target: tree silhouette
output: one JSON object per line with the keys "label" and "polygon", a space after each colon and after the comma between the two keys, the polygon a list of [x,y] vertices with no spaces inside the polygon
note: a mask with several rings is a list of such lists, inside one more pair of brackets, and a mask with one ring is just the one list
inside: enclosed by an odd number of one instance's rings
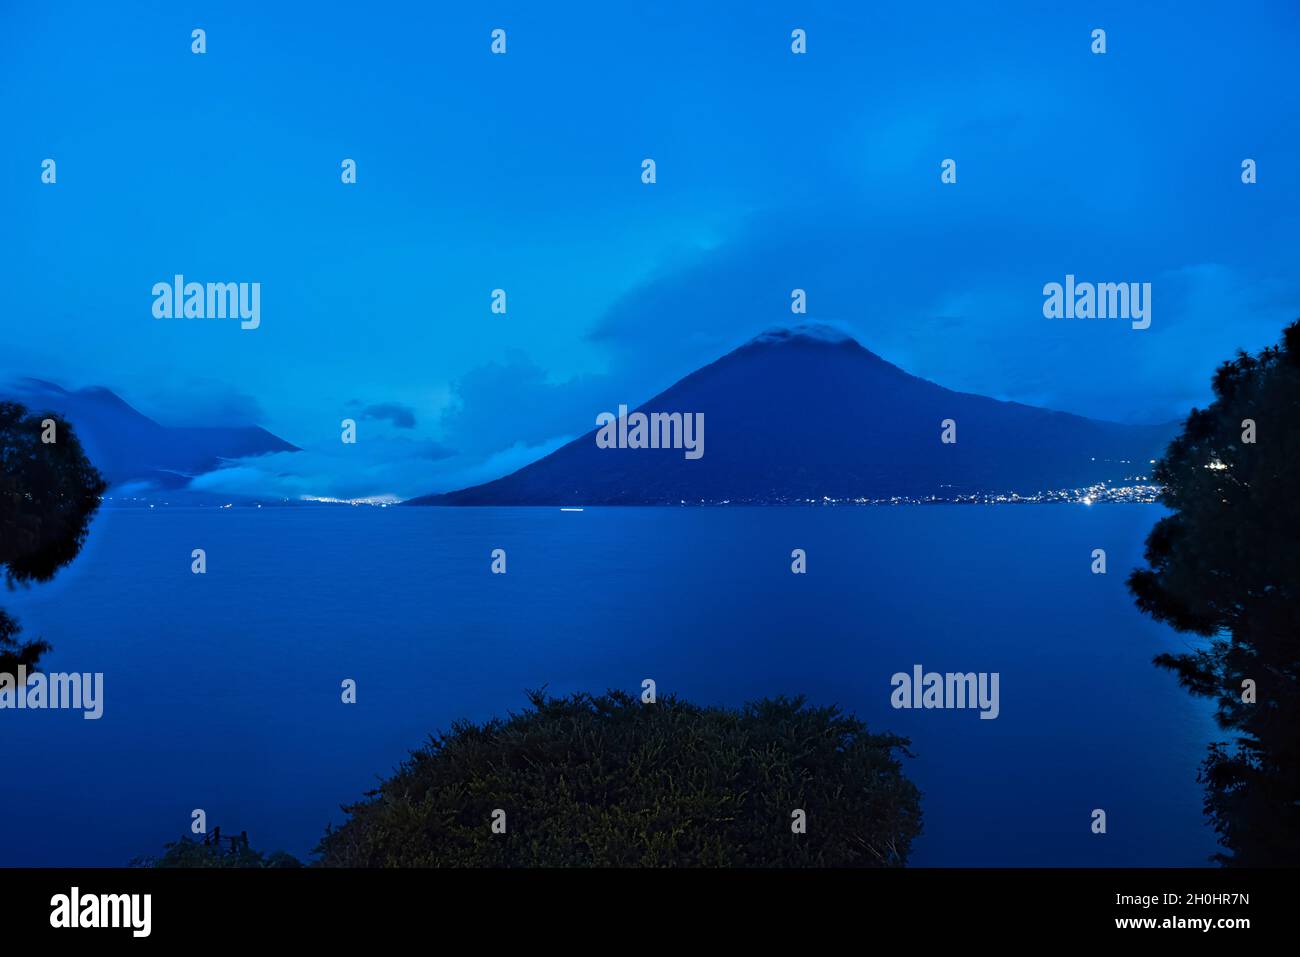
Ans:
{"label": "tree silhouette", "polygon": [[[894,867],[904,865],[921,827],[920,792],[902,771],[909,740],[887,733],[871,733],[863,722],[832,707],[812,707],[802,697],[765,699],[737,708],[699,706],[667,694],[651,704],[620,691],[555,698],[530,691],[530,709],[478,725],[463,720],[430,740],[363,801],[343,808],[350,818],[338,828],[329,827],[317,850],[324,867]],[[801,814],[825,816],[828,825],[794,830]]]}
{"label": "tree silhouette", "polygon": [[[78,439],[66,421],[55,415],[34,415],[18,403],[0,402],[0,566],[8,586],[47,581],[78,555],[106,485],[102,477],[86,457]],[[33,668],[49,646],[44,641],[19,642],[19,624],[0,609],[0,673],[16,673],[18,666]]]}
{"label": "tree silhouette", "polygon": [[1198,776],[1205,789],[1205,809],[1227,853],[1215,855],[1221,863],[1248,866],[1300,864],[1300,627],[1300,321],[1284,329],[1282,344],[1254,356],[1242,352],[1219,368],[1213,380],[1215,401],[1205,410],[1194,410],[1155,468],[1154,479],[1165,487],[1161,500],[1174,513],[1158,521],[1146,541],[1147,568],[1135,570],[1127,581],[1139,607],[1157,619],[1207,640],[1188,653],[1159,655],[1155,663],[1174,671],[1189,692],[1216,700],[1218,726],[1235,734],[1232,741],[1212,744]]}

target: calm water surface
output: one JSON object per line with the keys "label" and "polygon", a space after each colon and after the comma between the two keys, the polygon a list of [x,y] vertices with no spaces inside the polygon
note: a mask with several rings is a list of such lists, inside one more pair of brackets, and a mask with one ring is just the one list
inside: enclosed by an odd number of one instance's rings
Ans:
{"label": "calm water surface", "polygon": [[[798,693],[854,711],[874,729],[910,735],[914,754],[905,769],[922,790],[926,831],[914,848],[915,865],[1199,865],[1216,849],[1202,815],[1195,768],[1215,731],[1208,710],[1150,664],[1152,655],[1188,640],[1138,615],[1123,583],[1159,510],[1158,505],[791,508],[503,509],[340,508],[104,510],[81,557],[49,585],[0,596],[25,629],[54,643],[47,670],[105,672],[105,715],[95,722],[71,712],[0,712],[0,751],[7,767],[0,802],[0,865],[120,865],[186,833],[194,807],[228,831],[248,830],[254,846],[307,855],[326,825],[434,730],[523,707],[525,689],[639,691],[643,677],[697,702],[735,705],[759,696]],[[917,664],[938,671],[1000,672],[1001,715],[980,721],[975,711],[902,711],[889,707],[891,675]],[[490,551],[508,552],[508,575],[490,575]],[[207,549],[208,575],[189,572],[193,548]],[[1091,550],[1108,553],[1109,575],[1090,574]],[[1108,812],[1108,834],[1089,833],[1093,808]],[[358,681],[358,704],[339,702],[344,677]],[[808,574],[790,574],[790,551],[808,553]],[[810,826],[833,826],[833,810],[810,809]]]}

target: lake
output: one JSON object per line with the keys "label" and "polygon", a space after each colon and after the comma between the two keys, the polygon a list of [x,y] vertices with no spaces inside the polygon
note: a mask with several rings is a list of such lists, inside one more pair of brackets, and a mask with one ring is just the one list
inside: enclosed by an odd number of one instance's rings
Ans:
{"label": "lake", "polygon": [[[228,834],[247,830],[254,847],[306,856],[342,804],[357,799],[435,730],[520,709],[530,687],[557,694],[618,688],[639,694],[643,677],[697,703],[736,705],[759,696],[805,694],[813,704],[837,703],[879,730],[913,739],[905,771],[923,792],[924,832],[913,848],[912,865],[1203,865],[1215,848],[1194,776],[1207,742],[1217,738],[1209,703],[1193,700],[1151,658],[1191,641],[1139,615],[1123,583],[1162,508],[1152,505],[895,506],[891,507],[485,509],[342,507],[102,510],[81,556],[50,584],[0,595],[28,637],[52,642],[46,671],[104,672],[104,717],[94,722],[72,711],[0,711],[0,749],[7,770],[0,796],[0,865],[121,865],[186,833],[195,807]],[[1000,715],[983,721],[976,710],[894,710],[890,677],[920,664],[925,670],[999,673]],[[833,809],[809,809],[809,827],[834,826]],[[1109,574],[1091,574],[1093,548],[1106,549]],[[494,548],[507,550],[507,575],[489,572]],[[190,573],[194,548],[207,550],[207,575]],[[790,573],[793,548],[807,551],[807,574]],[[1094,808],[1107,811],[1107,834],[1090,833]],[[341,703],[340,682],[357,681],[357,704]]]}

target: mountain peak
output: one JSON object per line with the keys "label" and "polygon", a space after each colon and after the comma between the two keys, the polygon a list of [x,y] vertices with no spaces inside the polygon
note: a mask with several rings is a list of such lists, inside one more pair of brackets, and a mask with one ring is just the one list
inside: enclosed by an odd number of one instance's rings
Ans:
{"label": "mountain peak", "polygon": [[85,446],[87,455],[113,486],[136,481],[152,483],[173,493],[186,485],[193,476],[219,468],[227,461],[275,452],[299,451],[296,447],[257,426],[167,427],[140,413],[112,390],[98,385],[69,390],[46,380],[25,377],[8,386],[0,382],[0,399],[13,398],[37,413],[53,412],[66,417]]}
{"label": "mountain peak", "polygon": [[750,340],[749,345],[784,344],[802,342],[830,345],[852,345],[863,348],[852,335],[838,327],[824,322],[805,322],[790,326],[779,325],[771,327]]}

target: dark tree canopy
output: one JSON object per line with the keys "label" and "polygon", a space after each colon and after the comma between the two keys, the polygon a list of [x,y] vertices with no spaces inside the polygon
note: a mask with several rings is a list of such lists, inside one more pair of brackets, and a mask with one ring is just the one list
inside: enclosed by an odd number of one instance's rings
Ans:
{"label": "dark tree canopy", "polygon": [[[919,791],[903,774],[895,750],[905,752],[907,740],[887,734],[871,735],[861,722],[832,708],[808,708],[801,699],[763,700],[739,710],[696,706],[669,696],[649,705],[620,692],[555,699],[534,692],[530,710],[479,726],[463,722],[431,740],[363,802],[343,809],[351,816],[340,828],[328,830],[317,851],[324,866],[364,867],[397,866],[900,866],[920,829]],[[506,811],[506,833],[493,833],[490,826],[496,809]],[[806,812],[806,834],[791,831],[796,808]]]}
{"label": "dark tree canopy", "polygon": [[[8,585],[47,581],[78,555],[106,485],[97,470],[91,465],[70,425],[58,416],[33,414],[16,403],[0,402],[0,567]],[[48,646],[42,641],[19,644],[17,623],[0,609],[0,671],[12,673],[21,664],[32,668]],[[43,441],[45,435],[53,435],[53,442]]]}
{"label": "dark tree canopy", "polygon": [[21,630],[19,623],[7,614],[4,610],[0,608],[0,674],[16,674],[19,667],[25,667],[29,672],[35,668],[40,658],[50,647],[47,642],[39,640],[20,643],[18,637]]}
{"label": "dark tree canopy", "polygon": [[184,869],[285,869],[303,867],[300,861],[283,851],[277,851],[267,854],[251,847],[245,838],[227,844],[221,841],[196,840],[184,834],[179,840],[165,845],[165,851],[161,856],[136,858],[129,865],[136,868]]}
{"label": "dark tree canopy", "polygon": [[[1212,745],[1202,768],[1207,811],[1228,855],[1218,855],[1221,862],[1242,865],[1300,864],[1300,534],[1300,324],[1286,327],[1282,344],[1254,356],[1243,353],[1222,365],[1213,379],[1215,401],[1205,410],[1194,410],[1155,468],[1154,479],[1164,486],[1162,501],[1174,512],[1158,522],[1148,537],[1145,555],[1149,567],[1134,571],[1128,581],[1140,609],[1180,630],[1205,637],[1202,646],[1186,653],[1160,655],[1155,662],[1174,671],[1192,693],[1216,699],[1219,726],[1235,733],[1232,741]],[[1248,701],[1247,681],[1255,683],[1255,702]]]}

